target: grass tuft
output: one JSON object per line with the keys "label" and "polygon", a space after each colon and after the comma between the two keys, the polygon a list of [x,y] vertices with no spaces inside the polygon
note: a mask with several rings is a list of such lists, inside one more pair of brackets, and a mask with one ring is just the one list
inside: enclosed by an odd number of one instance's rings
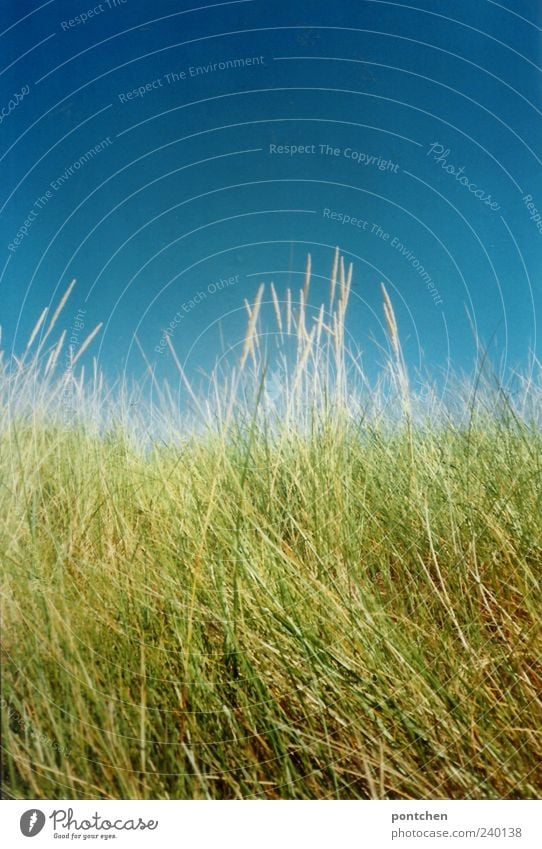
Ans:
{"label": "grass tuft", "polygon": [[[427,383],[416,394],[401,352],[397,317],[385,289],[383,310],[390,336],[390,368],[370,387],[356,351],[347,348],[345,326],[352,273],[336,250],[327,305],[310,308],[310,257],[302,289],[281,302],[274,287],[268,302],[263,284],[248,311],[247,333],[236,366],[227,374],[215,372],[205,398],[191,387],[169,339],[170,351],[180,370],[190,416],[177,410],[167,387],[152,386],[160,403],[147,407],[123,386],[108,387],[96,366],[89,377],[65,365],[62,345],[48,338],[61,313],[58,307],[41,340],[46,311],[38,319],[23,360],[1,361],[0,396],[8,412],[0,430],[0,549],[3,568],[3,738],[4,793],[15,798],[250,798],[287,799],[539,798],[541,787],[540,739],[542,697],[540,567],[542,560],[540,381],[519,379],[507,388],[480,374],[475,386],[459,379],[441,394]],[[280,347],[270,349],[264,329],[267,315],[275,316]]]}

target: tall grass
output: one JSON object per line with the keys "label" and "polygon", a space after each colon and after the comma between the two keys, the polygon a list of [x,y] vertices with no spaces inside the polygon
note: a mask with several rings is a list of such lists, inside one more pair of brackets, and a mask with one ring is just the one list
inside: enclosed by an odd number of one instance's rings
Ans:
{"label": "tall grass", "polygon": [[[353,272],[336,252],[327,303],[312,311],[310,263],[301,290],[280,301],[274,288],[259,288],[255,303],[247,303],[247,333],[230,368],[215,371],[204,394],[192,387],[168,338],[187,405],[180,414],[172,392],[149,373],[153,404],[136,404],[125,386],[107,387],[95,364],[91,375],[67,366],[60,342],[50,342],[59,309],[48,324],[43,313],[23,358],[2,361],[0,396],[7,410],[0,432],[0,554],[3,566],[3,736],[4,793],[17,798],[534,798],[541,793],[540,577],[542,554],[540,379],[515,377],[513,391],[480,374],[472,384],[458,380],[446,392],[412,386],[401,351],[399,328],[388,293],[383,292],[389,359],[381,380],[370,386],[347,332],[346,316]],[[276,323],[273,338],[265,334],[270,315]]]}

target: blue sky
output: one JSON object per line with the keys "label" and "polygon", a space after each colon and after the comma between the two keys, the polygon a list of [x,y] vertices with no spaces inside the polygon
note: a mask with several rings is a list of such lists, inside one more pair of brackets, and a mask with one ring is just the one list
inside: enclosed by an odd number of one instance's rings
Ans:
{"label": "blue sky", "polygon": [[475,352],[472,326],[502,369],[522,366],[533,348],[541,355],[535,320],[541,306],[542,210],[542,10],[527,0],[505,4],[487,0],[388,2],[377,0],[291,2],[255,0],[205,5],[171,0],[139,1],[21,3],[4,0],[0,14],[0,109],[0,225],[1,323],[7,348],[20,352],[42,307],[57,301],[73,276],[78,282],[63,321],[68,330],[80,310],[87,330],[103,320],[104,329],[90,350],[108,375],[138,375],[145,367],[134,341],[136,335],[162,377],[171,374],[171,358],[159,348],[163,332],[179,314],[171,339],[188,372],[210,368],[224,346],[237,346],[244,329],[243,298],[253,298],[260,282],[273,280],[281,297],[289,285],[300,286],[307,251],[313,254],[315,307],[324,295],[335,244],[355,266],[349,330],[372,369],[384,340],[379,282],[385,281],[395,304],[407,359],[413,366],[470,368]]}

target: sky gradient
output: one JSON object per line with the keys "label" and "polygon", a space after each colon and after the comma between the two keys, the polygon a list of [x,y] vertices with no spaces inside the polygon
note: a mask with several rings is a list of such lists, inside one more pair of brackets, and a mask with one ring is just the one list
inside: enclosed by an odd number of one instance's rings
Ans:
{"label": "sky gradient", "polygon": [[337,0],[333,3],[250,0],[202,5],[177,0],[25,3],[4,0],[0,13],[0,229],[1,322],[6,348],[20,353],[42,308],[56,303],[72,278],[78,280],[61,325],[70,331],[78,315],[80,338],[99,321],[105,326],[89,350],[108,376],[140,374],[145,366],[134,339],[138,339],[160,376],[171,377],[173,365],[163,343],[165,330],[189,374],[209,369],[225,347],[237,352],[245,324],[243,298],[253,299],[260,282],[273,280],[281,298],[290,285],[300,288],[307,251],[313,255],[312,305],[317,308],[327,293],[327,278],[336,244],[355,267],[348,329],[370,371],[380,360],[379,345],[386,345],[379,283],[384,280],[394,303],[408,365],[468,369],[475,358],[475,333],[501,371],[526,365],[530,351],[541,352],[535,319],[541,307],[542,211],[542,6],[524,0],[506,4],[486,0],[391,2],[376,0]]}

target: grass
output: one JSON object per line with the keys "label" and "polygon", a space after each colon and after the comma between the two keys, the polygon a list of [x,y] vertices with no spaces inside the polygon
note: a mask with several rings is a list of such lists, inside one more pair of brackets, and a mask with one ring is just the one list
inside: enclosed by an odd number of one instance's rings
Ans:
{"label": "grass", "polygon": [[[128,396],[108,390],[100,376],[55,370],[44,316],[32,342],[35,352],[4,366],[0,392],[11,411],[0,432],[0,549],[3,566],[3,793],[14,798],[241,798],[298,799],[539,798],[541,787],[542,682],[539,577],[542,560],[542,435],[535,417],[541,384],[521,384],[521,399],[486,380],[449,389],[449,403],[430,391],[420,400],[409,385],[391,300],[384,291],[384,309],[389,335],[389,368],[370,393],[357,357],[345,343],[345,316],[352,273],[336,253],[328,304],[311,318],[308,304],[310,269],[297,301],[290,292],[284,307],[273,290],[268,304],[262,288],[248,311],[248,331],[234,371],[214,376],[205,400],[194,393],[192,427],[181,424],[166,387],[153,387],[160,403],[135,415]],[[285,345],[274,361],[281,397],[268,398],[269,353],[260,326],[266,307],[274,314]],[[150,417],[162,437],[142,446],[139,430]],[[66,415],[67,385],[72,415]]]}

